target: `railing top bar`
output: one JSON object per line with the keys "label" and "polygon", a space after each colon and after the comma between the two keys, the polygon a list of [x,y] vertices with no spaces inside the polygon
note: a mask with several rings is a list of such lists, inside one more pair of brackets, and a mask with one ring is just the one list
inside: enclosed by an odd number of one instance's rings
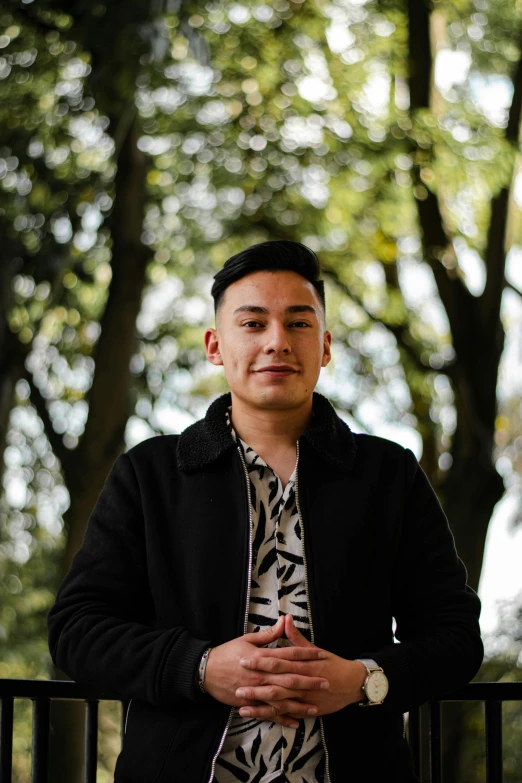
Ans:
{"label": "railing top bar", "polygon": [[[42,698],[87,700],[91,699],[100,700],[123,700],[117,693],[103,690],[69,681],[51,680],[0,679],[0,699],[5,697],[18,698]],[[444,695],[436,701],[444,702],[453,701],[522,701],[522,682],[481,683],[473,682],[463,688]]]}
{"label": "railing top bar", "polygon": [[522,681],[518,682],[472,682],[463,688],[445,695],[437,700],[443,702],[450,701],[522,701]]}
{"label": "railing top bar", "polygon": [[54,680],[0,679],[0,699],[5,697],[18,698],[44,698],[90,700],[122,700],[117,694],[84,685],[80,685],[72,681]]}

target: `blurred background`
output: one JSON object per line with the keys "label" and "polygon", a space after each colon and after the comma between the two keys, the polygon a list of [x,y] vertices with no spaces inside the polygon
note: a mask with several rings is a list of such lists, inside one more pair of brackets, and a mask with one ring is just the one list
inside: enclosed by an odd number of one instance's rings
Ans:
{"label": "blurred background", "polygon": [[[212,277],[229,256],[254,243],[279,238],[301,241],[319,254],[327,283],[327,320],[334,337],[333,362],[322,372],[319,387],[354,430],[385,436],[414,450],[445,508],[471,585],[482,597],[486,659],[477,680],[522,680],[522,174],[519,150],[522,97],[522,2],[518,0],[289,0],[191,3],[180,0],[61,0],[4,0],[0,13],[0,443],[3,484],[0,502],[0,678],[54,678],[46,640],[46,616],[60,581],[82,540],[89,514],[118,453],[148,437],[179,432],[203,414],[212,398],[227,390],[221,370],[205,361],[202,336],[213,317],[210,289]],[[483,706],[471,703],[446,717],[445,781],[484,781]],[[77,782],[81,716],[75,715],[66,730],[54,728],[52,781]],[[522,782],[522,704],[504,704],[504,780]],[[98,781],[110,782],[119,744],[119,704],[101,706]],[[30,778],[30,702],[15,703],[15,783]]]}

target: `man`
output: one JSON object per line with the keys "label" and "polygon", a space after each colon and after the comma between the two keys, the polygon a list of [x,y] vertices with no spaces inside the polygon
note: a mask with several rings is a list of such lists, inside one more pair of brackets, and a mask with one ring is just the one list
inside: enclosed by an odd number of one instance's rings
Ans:
{"label": "man", "polygon": [[404,733],[403,712],[468,682],[479,669],[483,654],[478,622],[480,603],[469,587],[441,506],[412,452],[384,439],[352,433],[325,398],[314,391],[321,368],[330,362],[331,334],[325,328],[324,289],[315,255],[300,243],[277,241],[253,246],[229,259],[214,280],[216,327],[205,331],[206,357],[223,368],[231,392],[213,401],[205,417],[178,436],[158,436],[139,444],[117,459],[91,515],[84,540],[49,615],[49,642],[54,663],[74,679],[104,687],[131,701],[114,779],[120,783],[334,783],[415,779]]}

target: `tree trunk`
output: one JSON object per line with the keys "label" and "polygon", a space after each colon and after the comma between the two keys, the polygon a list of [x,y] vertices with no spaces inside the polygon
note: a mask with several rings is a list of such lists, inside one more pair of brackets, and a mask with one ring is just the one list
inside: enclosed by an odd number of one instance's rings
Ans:
{"label": "tree trunk", "polygon": [[[417,186],[424,191],[424,198],[416,198],[425,258],[432,268],[441,300],[449,320],[457,361],[448,371],[455,395],[457,426],[451,449],[453,463],[445,481],[440,488],[443,503],[455,540],[457,550],[467,569],[469,585],[477,591],[482,567],[487,530],[494,509],[504,492],[503,482],[494,465],[494,436],[497,407],[497,385],[499,365],[504,343],[504,334],[500,317],[501,296],[505,283],[506,233],[509,220],[509,188],[502,188],[492,201],[490,222],[484,259],[487,272],[486,286],[481,297],[473,297],[458,274],[458,262],[443,219],[444,209],[443,193],[426,191],[420,176],[421,164],[415,164],[414,171]],[[410,93],[412,114],[418,110],[437,109],[434,103],[432,47],[437,48],[437,25],[432,18],[430,42],[430,16],[433,4],[419,0],[408,0],[409,27]],[[445,705],[443,729],[443,770],[445,783],[457,783],[468,778],[469,773],[461,769],[461,749],[466,716],[466,705]],[[522,58],[519,58],[513,80],[514,91],[506,132],[506,141],[515,143],[518,137],[522,102]]]}
{"label": "tree trunk", "polygon": [[[112,261],[112,277],[109,294],[101,325],[102,329],[96,352],[95,376],[88,395],[89,415],[84,434],[77,450],[71,454],[67,472],[67,484],[72,502],[64,518],[68,534],[62,565],[62,577],[67,573],[75,554],[81,545],[89,517],[106,478],[119,454],[123,451],[125,426],[129,416],[130,360],[136,345],[135,325],[145,281],[145,269],[151,253],[140,241],[144,216],[147,159],[137,148],[138,128],[132,125],[122,145],[115,184],[116,194],[112,215],[111,228],[113,242]],[[84,717],[83,704],[63,704],[53,710],[50,752],[51,783],[82,783],[84,758]],[[56,675],[63,678],[63,672]]]}

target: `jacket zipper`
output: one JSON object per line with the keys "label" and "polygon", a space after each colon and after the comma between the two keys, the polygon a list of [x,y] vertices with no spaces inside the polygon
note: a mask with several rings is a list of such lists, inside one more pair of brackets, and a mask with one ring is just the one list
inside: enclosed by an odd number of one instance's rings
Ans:
{"label": "jacket zipper", "polygon": [[[295,487],[296,504],[299,518],[301,523],[302,547],[304,567],[306,595],[311,639],[312,644],[315,644],[315,640],[310,602],[310,596],[305,548],[305,535],[304,524],[299,501],[298,488],[298,474],[299,452],[299,439],[297,443],[296,468]],[[323,721],[322,717],[319,717],[321,738],[325,755],[325,767],[327,783],[331,783],[329,768],[329,756],[325,738]]]}
{"label": "jacket zipper", "polygon": [[[246,634],[248,629],[248,615],[251,587],[252,553],[252,523],[253,525],[250,482],[246,465],[240,446],[238,446],[238,451],[243,467],[245,475],[247,491],[249,514],[249,547],[248,570],[247,589],[245,611],[243,633]],[[233,716],[234,708],[232,707],[229,714],[226,726],[222,735],[216,752],[212,760],[210,776],[208,782],[211,783],[214,777],[216,761],[220,753]]]}
{"label": "jacket zipper", "polygon": [[127,707],[124,726],[124,735],[126,734],[127,728],[127,723],[129,715],[131,705],[132,701],[132,698],[131,698]]}

